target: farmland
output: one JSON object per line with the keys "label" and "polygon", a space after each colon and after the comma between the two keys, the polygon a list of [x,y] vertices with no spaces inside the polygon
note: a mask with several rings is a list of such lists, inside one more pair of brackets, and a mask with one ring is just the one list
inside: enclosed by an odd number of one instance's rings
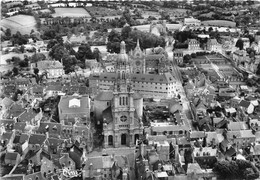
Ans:
{"label": "farmland", "polygon": [[51,15],[54,17],[84,17],[91,18],[90,14],[83,8],[55,8],[55,13]]}
{"label": "farmland", "polygon": [[209,26],[217,26],[232,27],[236,27],[236,23],[231,21],[219,20],[210,20],[208,21],[204,21],[203,20],[202,25]]}
{"label": "farmland", "polygon": [[15,16],[14,16],[7,18],[1,20],[1,26],[3,29],[7,29],[7,28],[11,29],[11,33],[16,33],[18,31],[22,34],[30,34],[30,33],[32,29],[36,30],[36,26],[35,28],[36,22],[33,16],[21,15],[17,15]]}

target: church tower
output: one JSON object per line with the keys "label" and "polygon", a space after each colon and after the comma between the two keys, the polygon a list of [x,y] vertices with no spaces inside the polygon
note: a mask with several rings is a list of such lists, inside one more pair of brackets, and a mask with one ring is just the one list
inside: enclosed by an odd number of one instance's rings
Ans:
{"label": "church tower", "polygon": [[114,96],[112,104],[112,113],[114,124],[115,143],[115,147],[120,146],[133,146],[134,144],[132,137],[134,133],[134,114],[135,110],[134,105],[134,92],[132,88],[130,76],[130,63],[127,55],[125,49],[125,42],[123,41],[120,45],[120,53],[117,60],[116,65],[116,71],[117,77],[114,86],[114,90],[113,94]]}
{"label": "church tower", "polygon": [[140,47],[139,38],[137,41],[137,44],[134,50],[131,55],[131,61],[132,73],[139,74],[144,74],[145,72],[145,56],[143,52]]}

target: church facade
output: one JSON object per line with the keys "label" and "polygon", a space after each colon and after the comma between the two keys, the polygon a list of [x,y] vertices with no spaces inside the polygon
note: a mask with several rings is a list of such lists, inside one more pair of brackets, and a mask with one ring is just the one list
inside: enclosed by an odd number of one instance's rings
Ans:
{"label": "church facade", "polygon": [[143,114],[142,110],[143,100],[142,96],[139,94],[134,92],[131,81],[130,76],[130,63],[127,55],[125,51],[125,43],[122,41],[120,47],[121,49],[116,62],[116,75],[112,91],[102,92],[96,96],[94,101],[95,111],[97,118],[103,124],[104,144],[105,148],[110,147],[124,147],[126,146],[131,147],[135,146],[136,140],[139,139],[139,135],[143,133],[142,114]]}

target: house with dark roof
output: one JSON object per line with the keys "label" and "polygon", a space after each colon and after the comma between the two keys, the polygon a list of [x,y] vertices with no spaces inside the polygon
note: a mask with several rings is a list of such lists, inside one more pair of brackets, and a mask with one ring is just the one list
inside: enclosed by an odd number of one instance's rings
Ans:
{"label": "house with dark roof", "polygon": [[34,172],[36,173],[29,174],[25,176],[25,179],[28,180],[44,180],[46,179],[42,176],[41,172]]}
{"label": "house with dark roof", "polygon": [[252,114],[254,111],[254,105],[251,103],[249,102],[251,101],[241,100],[238,106],[242,108],[242,110],[243,110],[249,114]]}
{"label": "house with dark roof", "polygon": [[31,134],[30,138],[29,139],[29,143],[28,141],[29,145],[29,149],[35,151],[39,150],[40,149],[43,144],[44,146],[44,144],[46,140],[46,135],[38,134]]}
{"label": "house with dark roof", "polygon": [[18,116],[17,121],[20,122],[24,122],[31,125],[36,126],[38,127],[40,124],[40,122],[43,116],[42,111],[38,112],[40,113],[35,112],[33,109],[27,109],[27,110],[22,113],[22,114]]}
{"label": "house with dark roof", "polygon": [[2,129],[3,127],[5,131],[9,132],[13,130],[14,128],[15,121],[12,119],[0,119],[0,126]]}
{"label": "house with dark roof", "polygon": [[44,136],[47,132],[48,133],[48,137],[58,138],[61,134],[61,124],[59,123],[45,122],[41,122],[39,127],[36,132],[40,134],[44,134]]}
{"label": "house with dark roof", "polygon": [[3,177],[1,177],[1,180],[26,180],[25,177],[25,175],[23,174],[8,174]]}
{"label": "house with dark roof", "polygon": [[45,88],[47,89],[44,89],[44,95],[45,93],[47,97],[57,96],[57,95],[62,93],[62,86],[60,85],[49,85]]}
{"label": "house with dark roof", "polygon": [[[127,157],[123,156],[118,156],[114,154],[110,156],[102,156],[88,157],[85,163],[85,165],[83,173],[83,179],[97,177],[101,178],[105,178],[110,179],[119,177],[120,172],[119,168],[120,169],[124,167],[127,167],[128,165]],[[128,179],[127,177],[126,180]]]}
{"label": "house with dark roof", "polygon": [[6,163],[4,164],[8,164],[13,166],[19,163],[21,160],[20,154],[16,152],[7,152],[5,156],[4,162]]}
{"label": "house with dark roof", "polygon": [[39,70],[39,74],[42,74],[46,72],[47,74],[47,78],[54,79],[60,77],[66,73],[64,73],[63,64],[61,62],[57,61],[46,60],[44,61],[40,61],[36,63],[32,63],[31,66],[32,71],[34,68],[38,68]]}
{"label": "house with dark roof", "polygon": [[22,104],[15,102],[17,103],[12,104],[12,105],[9,110],[8,113],[8,118],[16,118],[20,115],[26,110]]}

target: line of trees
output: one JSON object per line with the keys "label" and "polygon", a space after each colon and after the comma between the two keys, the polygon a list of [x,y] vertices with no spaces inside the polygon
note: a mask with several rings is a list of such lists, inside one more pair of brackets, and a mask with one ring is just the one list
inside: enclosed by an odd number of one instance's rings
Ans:
{"label": "line of trees", "polygon": [[115,30],[113,30],[109,33],[108,38],[107,51],[111,53],[119,53],[120,51],[120,43],[121,41],[125,41],[126,43],[126,51],[129,52],[130,50],[135,48],[136,46],[137,39],[139,39],[141,49],[151,48],[160,46],[161,47],[165,47],[166,43],[164,38],[163,37],[159,37],[153,34],[147,32],[143,32],[139,30],[135,29],[133,29],[129,26],[127,26],[122,29],[121,33],[120,33]]}

